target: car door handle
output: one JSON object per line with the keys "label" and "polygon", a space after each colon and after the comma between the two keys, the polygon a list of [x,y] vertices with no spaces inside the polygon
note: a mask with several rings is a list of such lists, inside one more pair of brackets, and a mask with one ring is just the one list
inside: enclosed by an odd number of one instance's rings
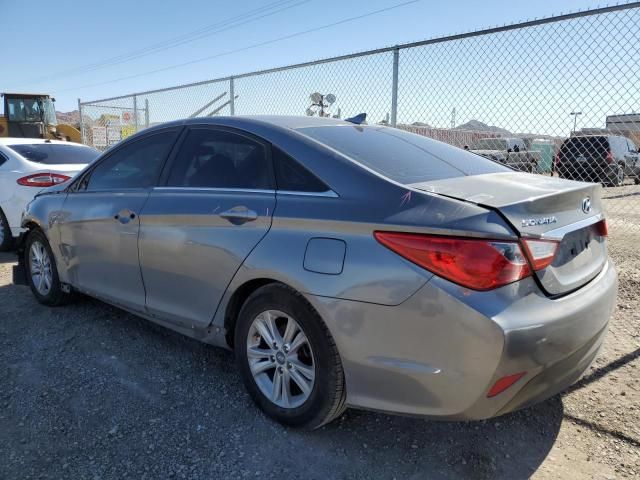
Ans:
{"label": "car door handle", "polygon": [[255,221],[258,217],[257,212],[246,207],[242,206],[237,206],[230,209],[219,214],[220,217],[226,219],[231,223],[235,225],[240,225],[250,221]]}

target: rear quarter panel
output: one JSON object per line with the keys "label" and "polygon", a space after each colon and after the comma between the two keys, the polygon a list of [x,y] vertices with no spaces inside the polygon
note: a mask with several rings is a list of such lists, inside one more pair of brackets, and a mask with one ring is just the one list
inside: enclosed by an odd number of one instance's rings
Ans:
{"label": "rear quarter panel", "polygon": [[[259,279],[275,280],[290,286],[303,294],[390,306],[399,305],[407,300],[433,277],[432,273],[413,264],[379,244],[372,235],[375,230],[383,230],[460,235],[489,236],[493,238],[512,238],[513,234],[500,217],[484,208],[455,200],[416,191],[384,181],[365,198],[346,195],[335,198],[288,195],[278,194],[271,230],[247,258],[230,284],[214,319],[214,326],[223,328],[227,305],[234,292],[248,281]],[[321,273],[305,268],[305,253],[311,239],[317,238],[337,240],[345,244],[343,267],[339,273]]]}

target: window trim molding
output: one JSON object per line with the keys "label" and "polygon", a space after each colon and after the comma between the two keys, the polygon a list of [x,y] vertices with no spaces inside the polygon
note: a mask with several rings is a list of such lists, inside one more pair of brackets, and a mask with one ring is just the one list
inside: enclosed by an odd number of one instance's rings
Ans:
{"label": "window trim molding", "polygon": [[211,187],[192,187],[170,186],[157,186],[152,188],[153,191],[168,192],[179,191],[175,193],[186,192],[204,192],[202,193],[211,192],[218,192],[222,193],[226,192],[233,193],[248,193],[269,194],[274,195],[277,191],[273,189],[259,189],[237,188]]}
{"label": "window trim molding", "polygon": [[[81,193],[86,192],[90,193],[95,192],[106,191],[108,190],[78,190],[78,186],[86,179],[92,175],[94,170],[122,149],[158,134],[165,134],[169,132],[175,132],[176,136],[167,153],[163,160],[158,174],[155,179],[154,184],[158,183],[160,176],[178,141],[184,129],[182,126],[177,127],[174,126],[166,128],[162,128],[157,130],[146,132],[134,139],[134,137],[129,141],[126,140],[122,141],[112,148],[107,150],[92,163],[79,175],[75,179],[65,190],[66,193]],[[131,188],[127,189],[121,188],[109,189],[109,191],[134,190]],[[141,189],[148,190],[154,186],[152,185],[148,187],[135,187],[135,189]]]}
{"label": "window trim molding", "polygon": [[209,192],[214,193],[250,193],[292,196],[320,197],[329,198],[339,198],[338,194],[332,190],[328,190],[323,192],[317,192],[295,191],[288,190],[266,189],[233,188],[215,187],[196,187],[164,186],[157,186],[152,188],[153,191],[164,192],[169,192],[176,191],[175,193],[191,192],[198,193],[198,192],[205,193]]}
{"label": "window trim molding", "polygon": [[333,190],[329,189],[329,190],[322,192],[293,191],[291,190],[278,190],[275,192],[279,195],[294,196],[321,197],[328,198],[339,198],[339,195]]}

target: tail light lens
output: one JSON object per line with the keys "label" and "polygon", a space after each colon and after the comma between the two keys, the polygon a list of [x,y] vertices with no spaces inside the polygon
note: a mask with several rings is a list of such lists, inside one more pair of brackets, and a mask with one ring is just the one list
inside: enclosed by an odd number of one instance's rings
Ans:
{"label": "tail light lens", "polygon": [[53,173],[39,173],[19,178],[17,182],[19,185],[31,187],[50,187],[64,182],[70,179],[71,177],[65,175]]}
{"label": "tail light lens", "polygon": [[523,242],[532,266],[535,271],[541,270],[547,267],[552,263],[558,248],[559,242],[555,241],[524,239]]}
{"label": "tail light lens", "polygon": [[384,232],[376,231],[374,235],[378,242],[410,261],[435,274],[460,285],[475,290],[484,291],[497,288],[530,276],[533,272],[544,269],[552,263],[558,250],[559,242],[545,240],[523,239],[522,245],[516,241],[478,239],[396,232]]}
{"label": "tail light lens", "polygon": [[606,161],[608,164],[612,164],[614,161],[613,156],[611,151],[610,150],[607,152]]}
{"label": "tail light lens", "polygon": [[606,237],[608,236],[608,225],[606,219],[604,219],[595,224],[596,231],[599,236]]}
{"label": "tail light lens", "polygon": [[530,275],[531,268],[524,255],[518,242],[512,241],[477,239],[379,231],[373,233],[378,242],[410,261],[440,276],[465,287],[476,290],[490,290],[517,281]]}
{"label": "tail light lens", "polygon": [[560,164],[561,162],[561,156],[560,152],[558,152],[555,157],[554,160],[554,162],[556,166]]}

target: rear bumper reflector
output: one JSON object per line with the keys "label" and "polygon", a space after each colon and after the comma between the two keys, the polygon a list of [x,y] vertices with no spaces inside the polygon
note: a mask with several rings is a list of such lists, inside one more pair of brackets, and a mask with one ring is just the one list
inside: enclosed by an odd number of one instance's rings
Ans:
{"label": "rear bumper reflector", "polygon": [[496,381],[487,394],[487,398],[491,398],[501,393],[510,387],[514,384],[528,372],[521,372],[503,377]]}

